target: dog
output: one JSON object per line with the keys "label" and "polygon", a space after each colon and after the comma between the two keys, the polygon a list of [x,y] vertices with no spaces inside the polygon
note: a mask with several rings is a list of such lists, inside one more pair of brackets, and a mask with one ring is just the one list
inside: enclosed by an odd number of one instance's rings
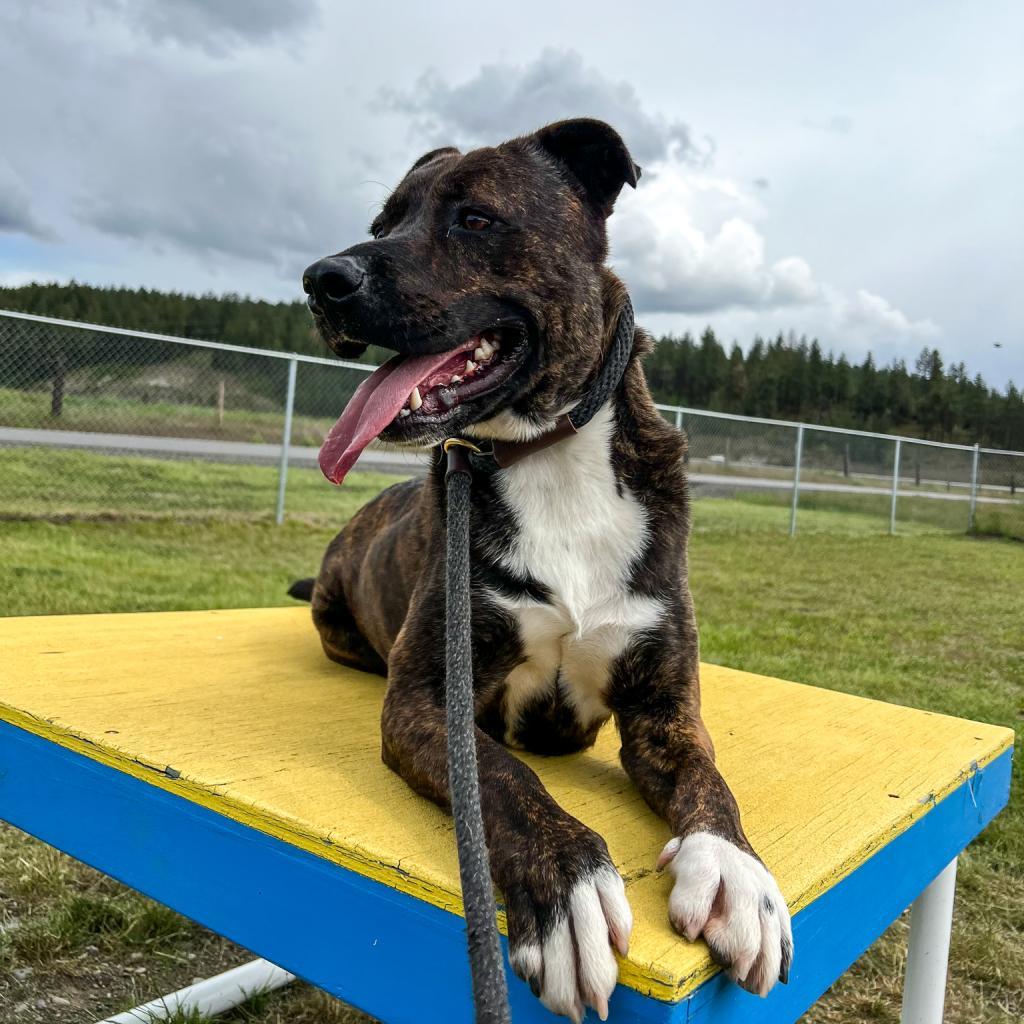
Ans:
{"label": "dog", "polygon": [[[454,435],[513,455],[502,469],[474,476],[470,510],[473,665],[481,800],[492,876],[505,897],[510,963],[548,1009],[580,1022],[589,1005],[605,1020],[619,969],[614,951],[626,954],[633,916],[603,838],[564,811],[510,748],[563,755],[589,747],[610,716],[618,723],[623,769],[671,834],[656,863],[674,875],[667,911],[674,929],[692,942],[702,935],[717,962],[745,989],[763,995],[788,976],[793,946],[787,902],[744,834],[737,804],[715,764],[713,744],[700,716],[697,629],[686,570],[689,509],[684,464],[685,440],[654,408],[641,365],[651,339],[636,328],[625,372],[609,400],[578,433],[556,429],[593,385],[613,343],[626,289],[608,267],[606,222],[624,185],[636,186],[640,172],[618,132],[601,121],[574,118],[488,149],[433,149],[414,163],[371,224],[370,239],[309,266],[302,281],[318,331],[337,355],[354,358],[374,343],[398,354],[362,385],[325,441],[320,464],[338,482],[371,439],[430,449]],[[313,620],[328,658],[387,676],[382,719],[382,760],[419,794],[448,808],[445,715],[445,470],[440,459],[424,478],[397,483],[361,509],[329,545],[317,578],[294,584],[293,596],[311,598]]]}

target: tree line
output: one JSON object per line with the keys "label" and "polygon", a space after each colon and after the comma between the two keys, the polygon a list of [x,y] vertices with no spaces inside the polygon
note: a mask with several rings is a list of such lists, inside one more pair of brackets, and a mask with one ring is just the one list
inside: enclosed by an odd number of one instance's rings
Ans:
{"label": "tree line", "polygon": [[[745,352],[735,341],[727,347],[709,326],[698,338],[690,334],[660,338],[645,364],[652,391],[659,402],[763,417],[787,419],[1019,450],[1024,450],[1024,396],[1012,382],[1002,391],[988,385],[980,375],[970,376],[962,362],[947,365],[937,349],[925,347],[910,367],[902,359],[880,367],[870,354],[861,363],[824,349],[818,340],[780,334],[770,339],[757,337]],[[191,295],[147,289],[97,287],[73,283],[0,287],[0,307],[62,318],[277,350],[326,355],[323,345],[311,329],[308,311],[302,302],[270,302],[233,295]]]}
{"label": "tree line", "polygon": [[963,362],[946,365],[938,349],[924,347],[910,368],[902,358],[880,367],[869,353],[862,362],[852,362],[843,354],[826,353],[817,339],[779,335],[770,340],[757,337],[745,352],[734,342],[728,351],[709,326],[697,340],[691,335],[660,338],[645,365],[653,393],[663,402],[769,418],[786,419],[946,441],[1020,450],[1024,449],[1024,396],[1012,381],[1003,393],[987,384],[979,373],[971,378]]}

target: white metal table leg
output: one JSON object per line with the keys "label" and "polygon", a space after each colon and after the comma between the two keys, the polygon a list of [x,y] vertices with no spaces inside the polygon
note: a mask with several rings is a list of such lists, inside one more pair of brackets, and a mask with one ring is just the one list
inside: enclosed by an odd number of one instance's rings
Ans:
{"label": "white metal table leg", "polygon": [[921,894],[912,905],[911,921],[904,986],[901,1024],[942,1024],[943,1016],[957,864],[955,858]]}
{"label": "white metal table leg", "polygon": [[239,1006],[257,993],[272,991],[294,981],[296,977],[264,959],[257,959],[211,978],[200,981],[176,992],[136,1008],[105,1019],[99,1024],[153,1024],[183,1015],[199,1014],[204,1017],[217,1015]]}

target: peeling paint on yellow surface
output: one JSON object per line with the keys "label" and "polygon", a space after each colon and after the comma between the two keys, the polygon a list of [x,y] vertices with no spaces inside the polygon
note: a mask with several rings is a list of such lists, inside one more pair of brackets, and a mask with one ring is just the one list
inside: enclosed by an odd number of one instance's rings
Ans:
{"label": "peeling paint on yellow surface", "polygon": [[[455,913],[462,912],[451,821],[382,765],[378,722],[385,681],[326,661],[306,608],[193,612],[0,619],[0,719],[383,883]],[[799,910],[863,863],[973,773],[1012,745],[1012,731],[705,664],[702,670],[705,719],[716,743],[720,765],[739,801],[749,837],[777,878],[792,911]],[[671,932],[665,908],[671,880],[652,871],[669,832],[642,802],[619,765],[617,733],[609,724],[591,752],[560,758],[526,757],[562,806],[603,835],[626,883],[636,922],[628,960],[622,961],[621,982],[662,1000],[679,1000],[716,971],[703,943],[691,944]]]}

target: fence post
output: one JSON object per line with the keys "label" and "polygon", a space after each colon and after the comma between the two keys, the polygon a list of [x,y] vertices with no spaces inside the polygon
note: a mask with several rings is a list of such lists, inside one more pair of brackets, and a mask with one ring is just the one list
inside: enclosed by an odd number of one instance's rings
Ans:
{"label": "fence post", "polygon": [[971,486],[969,508],[969,514],[968,533],[974,529],[978,488],[979,467],[980,453],[980,443],[976,443],[973,450],[971,477]]}
{"label": "fence post", "polygon": [[62,416],[65,390],[65,374],[66,364],[63,350],[58,350],[54,358],[53,377],[51,395],[51,417],[58,418]]}
{"label": "fence post", "polygon": [[790,536],[795,536],[797,524],[797,514],[799,494],[800,471],[802,456],[804,424],[798,425],[795,449],[795,459],[790,528]]}
{"label": "fence post", "polygon": [[681,408],[677,408],[675,414],[675,425],[677,429],[682,430],[683,424],[683,413]]}
{"label": "fence post", "polygon": [[893,466],[893,477],[891,499],[889,535],[895,535],[896,531],[896,519],[899,478],[901,455],[901,439],[896,439],[895,446]]}
{"label": "fence post", "polygon": [[286,486],[291,437],[297,366],[297,359],[291,358],[288,364],[288,373],[284,423],[282,437],[277,499],[275,520],[278,525],[283,524],[285,502]]}

